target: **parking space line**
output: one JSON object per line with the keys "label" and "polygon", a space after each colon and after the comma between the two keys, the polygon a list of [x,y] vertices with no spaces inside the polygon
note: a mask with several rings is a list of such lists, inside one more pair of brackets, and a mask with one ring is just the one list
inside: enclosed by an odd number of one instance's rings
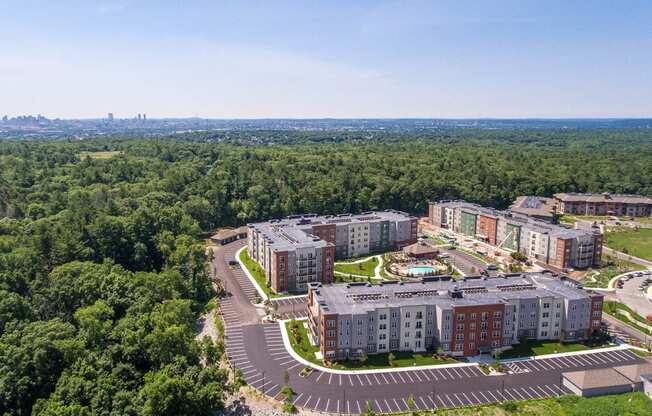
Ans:
{"label": "parking space line", "polygon": [[362,413],[360,405],[357,399],[356,401],[356,405],[358,410],[358,414],[361,414]]}
{"label": "parking space line", "polygon": [[485,395],[482,391],[478,391],[478,392],[484,399],[486,403],[489,403],[490,401]]}
{"label": "parking space line", "polygon": [[487,392],[494,400],[495,401],[500,401],[489,389]]}
{"label": "parking space line", "polygon": [[385,384],[389,384],[389,382],[385,376],[384,373],[380,373],[381,377],[384,379],[385,383]]}
{"label": "parking space line", "polygon": [[300,393],[295,399],[293,402],[293,404],[296,404],[298,401],[303,395],[303,393]]}
{"label": "parking space line", "polygon": [[315,405],[315,409],[319,410],[319,408],[318,408],[321,398],[322,397],[318,397],[317,401]]}
{"label": "parking space line", "polygon": [[409,409],[409,405],[408,407],[407,403],[404,398],[401,398],[402,401],[406,408],[407,409]]}
{"label": "parking space line", "polygon": [[466,393],[462,392],[461,394],[463,395],[468,403],[468,404],[472,404],[472,402],[468,396],[467,397]]}
{"label": "parking space line", "polygon": [[509,389],[505,389],[503,394],[505,395],[505,394],[509,395],[511,401],[512,400],[519,400],[514,398],[516,397],[510,393]]}
{"label": "parking space line", "polygon": [[401,410],[399,405],[398,404],[398,403],[395,398],[392,399],[394,403],[395,404],[398,411],[400,411]]}
{"label": "parking space line", "polygon": [[352,388],[353,386],[354,388],[354,384],[352,380],[352,376],[350,375],[348,375],[347,378]]}
{"label": "parking space line", "polygon": [[468,377],[473,377],[473,374],[471,370],[471,375],[469,375],[469,373],[465,367],[460,367],[460,371],[461,371]]}
{"label": "parking space line", "polygon": [[456,404],[452,401],[448,395],[444,394],[444,396],[451,404],[450,408],[451,407],[456,407]]}
{"label": "parking space line", "polygon": [[442,399],[438,394],[437,396],[436,394],[435,399],[439,400],[439,401],[442,405],[442,407],[449,407]]}
{"label": "parking space line", "polygon": [[325,412],[326,410],[328,413],[328,409],[330,402],[330,398],[328,398],[325,408]]}
{"label": "parking space line", "polygon": [[392,379],[394,383],[398,384],[398,383],[392,373],[388,373]]}
{"label": "parking space line", "polygon": [[374,372],[373,376],[376,381],[379,385],[382,384],[375,373]]}
{"label": "parking space line", "polygon": [[536,398],[530,394],[525,388],[521,387],[521,389],[525,394],[526,395],[531,399]]}
{"label": "parking space line", "polygon": [[420,382],[422,381],[418,374],[418,371],[414,371],[416,372],[412,372],[412,373],[418,380]]}
{"label": "parking space line", "polygon": [[445,371],[451,379],[454,379],[454,375],[453,377],[452,374],[447,370],[449,369],[444,368],[443,371]]}
{"label": "parking space line", "polygon": [[406,378],[407,376],[410,380],[410,382],[414,382],[414,381],[410,375],[409,372],[405,372]]}
{"label": "parking space line", "polygon": [[402,376],[400,372],[399,372],[397,373],[396,373],[399,377],[401,379],[402,383],[406,383],[405,379]]}
{"label": "parking space line", "polygon": [[360,381],[361,386],[364,386],[364,382],[363,384],[362,380],[358,374],[355,374],[356,378],[357,377],[359,383]]}
{"label": "parking space line", "polygon": [[307,407],[308,405],[308,404],[312,398],[312,396],[311,394],[303,405],[302,407]]}
{"label": "parking space line", "polygon": [[438,379],[433,370],[429,369],[427,371],[431,374],[435,381],[439,380]]}
{"label": "parking space line", "polygon": [[456,368],[451,368],[451,370],[455,372],[455,373],[459,378],[463,378],[457,370]]}
{"label": "parking space line", "polygon": [[538,386],[534,386],[542,392],[544,397],[547,397],[548,395],[548,393],[539,386],[537,385]]}
{"label": "parking space line", "polygon": [[333,373],[329,373],[328,385],[329,384],[330,386],[332,379]]}
{"label": "parking space line", "polygon": [[428,406],[424,400],[423,397],[420,396],[419,398],[422,403],[424,407],[423,410],[429,409],[428,408]]}
{"label": "parking space line", "polygon": [[373,386],[373,384],[367,374],[364,374],[365,378],[371,387],[372,384]]}

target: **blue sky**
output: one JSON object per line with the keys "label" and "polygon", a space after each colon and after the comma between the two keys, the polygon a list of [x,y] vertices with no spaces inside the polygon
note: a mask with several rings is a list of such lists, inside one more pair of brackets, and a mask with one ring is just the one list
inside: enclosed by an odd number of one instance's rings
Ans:
{"label": "blue sky", "polygon": [[0,114],[42,114],[53,117],[99,117],[113,111],[117,117],[130,117],[139,112],[151,117],[192,116],[221,118],[274,117],[652,117],[652,1],[462,1],[232,1],[55,1],[7,0],[0,5]]}

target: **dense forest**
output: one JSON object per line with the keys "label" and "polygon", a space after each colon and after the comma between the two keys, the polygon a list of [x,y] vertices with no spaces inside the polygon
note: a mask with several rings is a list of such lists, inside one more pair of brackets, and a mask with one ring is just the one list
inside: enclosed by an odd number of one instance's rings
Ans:
{"label": "dense forest", "polygon": [[460,198],[505,209],[518,194],[550,195],[561,191],[618,192],[652,194],[652,133],[644,130],[540,130],[534,131],[466,130],[441,133],[385,134],[309,132],[202,133],[164,138],[100,138],[88,140],[0,141],[0,413],[12,415],[195,415],[210,414],[220,408],[228,388],[226,376],[208,357],[209,346],[195,341],[195,321],[213,294],[206,272],[202,238],[217,227],[304,212],[335,213],[391,208],[417,213],[425,212],[427,200]]}

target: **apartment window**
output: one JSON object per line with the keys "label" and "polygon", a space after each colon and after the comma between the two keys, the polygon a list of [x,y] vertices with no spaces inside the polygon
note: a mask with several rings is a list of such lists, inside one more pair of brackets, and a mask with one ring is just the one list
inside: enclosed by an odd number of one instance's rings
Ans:
{"label": "apartment window", "polygon": [[546,337],[548,335],[547,331],[541,331],[541,335],[542,337]]}
{"label": "apartment window", "polygon": [[463,344],[461,343],[456,343],[455,346],[455,351],[463,351]]}
{"label": "apartment window", "polygon": [[419,310],[416,314],[416,319],[422,319],[422,312],[420,311]]}
{"label": "apartment window", "polygon": [[488,316],[488,312],[482,312],[482,315],[481,316],[483,321],[487,320]]}
{"label": "apartment window", "polygon": [[391,326],[392,328],[396,328],[397,324],[397,322],[393,321],[395,322],[391,322]]}
{"label": "apartment window", "polygon": [[405,328],[410,328],[410,322],[408,321],[406,322],[405,323]]}
{"label": "apartment window", "polygon": [[410,318],[411,316],[411,314],[408,310],[405,314],[405,318]]}
{"label": "apartment window", "polygon": [[336,335],[335,331],[333,330],[328,330],[326,336],[329,337],[335,337]]}
{"label": "apartment window", "polygon": [[498,331],[494,330],[493,332],[492,330],[492,336],[493,338],[497,338],[500,337],[500,331]]}
{"label": "apartment window", "polygon": [[379,344],[379,349],[383,350],[386,349],[386,344]]}
{"label": "apartment window", "polygon": [[421,339],[422,335],[421,331],[416,331],[415,336],[415,338],[419,339],[420,337]]}
{"label": "apartment window", "polygon": [[469,326],[470,330],[475,330],[476,328],[476,323],[474,322],[470,322]]}
{"label": "apartment window", "polygon": [[601,312],[600,310],[597,310],[593,311],[592,315],[593,317],[597,317],[601,316]]}
{"label": "apartment window", "polygon": [[502,312],[498,311],[495,311],[493,315],[494,318],[501,318],[502,316]]}
{"label": "apartment window", "polygon": [[475,332],[471,332],[469,335],[469,340],[475,340],[476,333]]}
{"label": "apartment window", "polygon": [[464,325],[463,323],[461,324],[457,324],[456,326],[456,330],[459,331],[464,331]]}
{"label": "apartment window", "polygon": [[330,327],[334,327],[335,325],[335,320],[327,320],[327,326]]}
{"label": "apartment window", "polygon": [[487,336],[487,332],[486,331],[482,331],[481,334],[481,340],[486,340]]}
{"label": "apartment window", "polygon": [[548,324],[550,323],[546,322],[542,322],[542,327],[548,327]]}
{"label": "apartment window", "polygon": [[544,309],[548,309],[550,308],[550,304],[548,303],[544,303],[543,306]]}
{"label": "apartment window", "polygon": [[461,313],[463,314],[457,314],[457,320],[460,321],[464,321],[465,317],[465,314]]}
{"label": "apartment window", "polygon": [[380,335],[379,333],[379,338],[380,340],[384,340],[386,339],[386,335],[385,333],[381,333]]}
{"label": "apartment window", "polygon": [[422,328],[422,321],[417,321],[416,324],[416,328],[418,329]]}
{"label": "apartment window", "polygon": [[495,321],[493,321],[493,328],[499,328],[501,325],[501,321],[497,320]]}
{"label": "apartment window", "polygon": [[391,316],[393,317],[391,318],[397,318],[398,314],[397,316],[397,312],[393,311]]}
{"label": "apartment window", "polygon": [[404,347],[407,348],[405,349],[410,348],[410,346],[409,342],[405,342],[404,345]]}
{"label": "apartment window", "polygon": [[456,336],[456,340],[460,341],[464,339],[464,334],[462,333],[457,333]]}
{"label": "apartment window", "polygon": [[407,331],[404,333],[404,337],[407,338],[411,337],[410,336],[410,332],[408,331]]}
{"label": "apartment window", "polygon": [[450,321],[450,314],[446,314],[445,317],[445,319],[446,321]]}
{"label": "apartment window", "polygon": [[385,320],[387,319],[387,315],[385,314],[380,314],[379,316],[379,320]]}
{"label": "apartment window", "polygon": [[487,322],[481,322],[481,328],[482,330],[486,330],[488,329],[488,325]]}
{"label": "apartment window", "polygon": [[548,312],[544,312],[543,314],[542,312],[542,318],[547,318],[549,317],[549,313]]}
{"label": "apartment window", "polygon": [[363,325],[363,320],[359,319],[358,321],[358,325],[361,326]]}
{"label": "apartment window", "polygon": [[433,311],[431,310],[430,309],[427,313],[427,314],[430,318],[433,314]]}
{"label": "apartment window", "polygon": [[561,308],[561,303],[557,303],[556,306],[557,309]]}
{"label": "apartment window", "polygon": [[475,348],[475,343],[472,342],[468,344],[469,351],[470,350],[474,350]]}
{"label": "apartment window", "polygon": [[427,330],[427,335],[432,335],[432,330],[433,329],[429,328]]}
{"label": "apartment window", "polygon": [[477,314],[474,312],[470,314],[470,320],[476,320],[477,318]]}
{"label": "apartment window", "polygon": [[386,324],[380,324],[379,327],[380,330],[385,330],[387,329]]}
{"label": "apartment window", "polygon": [[560,318],[560,313],[558,312],[556,312],[555,316],[557,317],[555,318]]}

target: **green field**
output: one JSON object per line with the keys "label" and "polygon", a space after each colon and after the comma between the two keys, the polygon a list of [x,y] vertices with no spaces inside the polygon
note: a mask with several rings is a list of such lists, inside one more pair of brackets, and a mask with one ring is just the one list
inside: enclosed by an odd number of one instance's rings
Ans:
{"label": "green field", "polygon": [[378,259],[375,257],[371,257],[364,261],[357,263],[335,263],[334,271],[338,272],[356,275],[374,277],[375,275],[374,269],[378,264]]}
{"label": "green field", "polygon": [[608,346],[610,344],[604,343],[600,343],[590,346],[578,342],[560,343],[556,340],[548,341],[540,341],[530,340],[525,343],[515,344],[512,349],[506,351],[500,356],[503,358],[513,358],[544,355],[549,354],[572,352],[586,350]]}
{"label": "green field", "polygon": [[[587,273],[586,278],[583,279],[582,283],[587,287],[607,288],[609,281],[616,276],[631,271],[646,269],[642,266],[625,260],[621,260],[607,255],[603,255],[602,262],[606,266],[591,270]],[[592,279],[588,277],[591,274]]]}
{"label": "green field", "polygon": [[636,257],[652,261],[652,229],[648,229],[642,228],[637,230],[626,228],[618,228],[620,229],[608,230],[605,236],[605,245],[612,249],[626,253]]}
{"label": "green field", "polygon": [[[450,409],[439,409],[435,412],[418,412],[422,416],[436,415],[441,416],[618,416],[622,415],[635,416],[647,416],[652,414],[652,400],[641,392],[596,397],[584,398],[571,395],[554,398],[520,401],[509,401],[499,404]],[[410,413],[396,413],[394,415],[407,415]]]}
{"label": "green field", "polygon": [[[395,357],[391,367],[389,363],[389,354],[377,354],[369,355],[365,363],[354,360],[332,363],[329,368],[345,370],[362,370],[377,369],[397,367],[408,367],[456,363],[456,360],[449,358],[441,358],[434,357],[432,352],[428,353],[394,352]],[[311,345],[308,339],[307,330],[303,325],[303,321],[297,321],[298,327],[297,331],[300,335],[300,339],[295,339],[291,330],[292,320],[286,323],[286,327],[293,349],[303,358],[317,365],[324,366],[323,362],[315,357],[315,353],[319,351],[319,348]]]}

